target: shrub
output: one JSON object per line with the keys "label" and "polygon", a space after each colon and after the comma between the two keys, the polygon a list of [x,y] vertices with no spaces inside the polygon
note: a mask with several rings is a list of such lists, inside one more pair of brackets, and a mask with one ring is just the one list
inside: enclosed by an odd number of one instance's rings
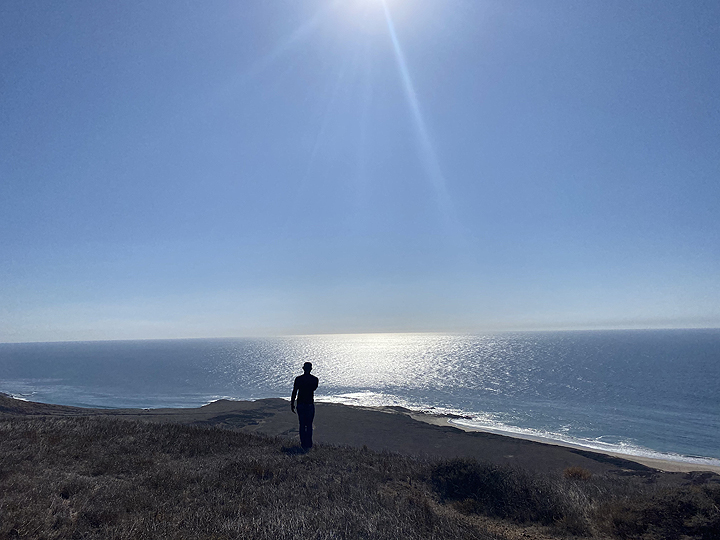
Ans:
{"label": "shrub", "polygon": [[554,481],[549,476],[534,474],[518,469],[477,462],[471,459],[456,459],[437,464],[432,467],[430,476],[432,484],[443,500],[457,501],[456,508],[465,513],[480,513],[491,516],[509,519],[519,522],[538,522],[544,524],[563,524],[564,528],[576,533],[586,533],[589,529],[587,518],[588,502],[584,494],[571,484]]}
{"label": "shrub", "polygon": [[601,506],[598,512],[604,519],[606,532],[623,539],[632,539],[649,538],[661,540],[671,540],[683,538],[692,538],[704,540],[717,540],[720,536],[720,484],[699,487],[695,486],[664,489],[647,497],[637,497],[623,501],[612,500]]}
{"label": "shrub", "polygon": [[592,473],[586,469],[578,466],[573,466],[565,469],[563,473],[564,478],[574,480],[579,480],[583,481],[588,480],[592,477]]}

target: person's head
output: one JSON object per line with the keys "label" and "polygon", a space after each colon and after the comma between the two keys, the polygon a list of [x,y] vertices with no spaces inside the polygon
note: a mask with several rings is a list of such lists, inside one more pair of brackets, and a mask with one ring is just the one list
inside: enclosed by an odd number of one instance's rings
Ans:
{"label": "person's head", "polygon": [[305,362],[303,365],[303,371],[307,374],[311,372],[312,368],[312,363],[308,362]]}

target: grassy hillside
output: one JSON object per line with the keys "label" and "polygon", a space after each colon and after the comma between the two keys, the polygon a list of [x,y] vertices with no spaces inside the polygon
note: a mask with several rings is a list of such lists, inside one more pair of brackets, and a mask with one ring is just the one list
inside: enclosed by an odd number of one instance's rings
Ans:
{"label": "grassy hillside", "polygon": [[161,425],[102,418],[4,417],[0,417],[0,538],[205,539],[279,539],[302,538],[323,539],[542,538],[573,535],[624,538],[720,538],[720,486],[699,475],[695,486],[663,488],[593,476],[581,469],[551,477],[464,460],[426,461],[400,455],[321,445],[306,454],[286,440],[219,429],[167,424]]}

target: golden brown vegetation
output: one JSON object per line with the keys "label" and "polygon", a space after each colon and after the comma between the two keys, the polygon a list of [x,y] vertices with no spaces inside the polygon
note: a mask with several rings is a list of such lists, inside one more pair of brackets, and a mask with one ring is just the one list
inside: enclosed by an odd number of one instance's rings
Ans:
{"label": "golden brown vegetation", "polygon": [[586,469],[582,467],[576,466],[572,466],[566,468],[563,472],[563,476],[568,479],[577,480],[588,480],[592,477],[592,473]]}

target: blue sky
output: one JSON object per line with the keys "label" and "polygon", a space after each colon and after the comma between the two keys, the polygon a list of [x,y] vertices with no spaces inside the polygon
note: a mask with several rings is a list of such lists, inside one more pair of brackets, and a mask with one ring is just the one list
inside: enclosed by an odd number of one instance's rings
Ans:
{"label": "blue sky", "polygon": [[266,335],[296,333],[431,331],[476,332],[505,329],[720,326],[720,4],[714,1],[323,0],[103,2],[80,0],[56,3],[27,0],[2,3],[0,14],[0,342]]}

